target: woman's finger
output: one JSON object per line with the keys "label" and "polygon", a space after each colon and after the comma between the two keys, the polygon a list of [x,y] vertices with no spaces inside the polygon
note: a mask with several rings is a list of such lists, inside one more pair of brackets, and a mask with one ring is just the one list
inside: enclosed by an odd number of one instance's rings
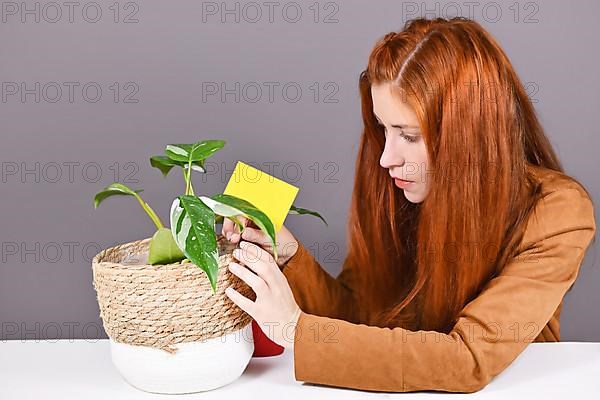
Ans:
{"label": "woman's finger", "polygon": [[241,254],[250,262],[255,262],[260,260],[265,263],[270,263],[274,262],[273,256],[268,252],[257,244],[247,241],[240,241],[239,249],[242,250]]}
{"label": "woman's finger", "polygon": [[269,288],[277,287],[278,283],[278,276],[276,273],[279,269],[271,255],[266,251],[253,243],[242,241],[240,244],[240,248],[234,250],[232,254],[235,258],[241,261],[250,269],[260,276],[266,283]]}
{"label": "woman's finger", "polygon": [[250,270],[244,266],[240,264],[233,262],[229,262],[229,270],[241,279],[253,289],[256,294],[261,296],[265,293],[268,288],[267,283],[260,276],[255,274]]}
{"label": "woman's finger", "polygon": [[231,287],[230,287],[225,290],[226,295],[240,308],[254,318],[254,302],[244,296]]}
{"label": "woman's finger", "polygon": [[242,233],[241,239],[258,244],[258,245],[263,246],[270,248],[272,247],[272,242],[269,236],[262,231],[262,230],[249,227],[246,227]]}
{"label": "woman's finger", "polygon": [[[234,243],[236,243],[240,240],[241,236],[240,233],[240,229],[238,225],[232,221],[230,222],[234,225],[233,226],[229,240]],[[246,218],[242,216],[236,216],[233,218],[236,218],[244,227],[247,226],[249,220]]]}
{"label": "woman's finger", "polygon": [[[274,286],[273,276],[272,271],[269,270],[269,263],[261,261],[259,256],[253,253],[251,254],[246,253],[246,249],[238,248],[233,251],[232,255],[243,263],[245,267],[253,271],[266,283],[269,288]],[[243,244],[248,242],[242,242]]]}
{"label": "woman's finger", "polygon": [[228,218],[224,218],[222,229],[222,235],[226,237],[227,237],[227,235],[233,231],[233,228],[234,222],[232,221]]}

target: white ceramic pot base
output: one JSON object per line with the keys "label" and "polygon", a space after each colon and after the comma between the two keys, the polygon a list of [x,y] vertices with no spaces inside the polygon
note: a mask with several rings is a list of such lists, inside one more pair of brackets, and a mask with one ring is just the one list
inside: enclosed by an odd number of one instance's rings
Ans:
{"label": "white ceramic pot base", "polygon": [[190,342],[175,344],[178,350],[174,355],[162,350],[145,346],[135,346],[114,341],[110,338],[111,355],[113,363],[119,372],[128,383],[137,388],[146,392],[166,394],[184,394],[212,390],[228,384],[239,378],[248,365],[254,351],[252,325],[250,322],[246,327],[223,336],[206,340],[202,342]]}

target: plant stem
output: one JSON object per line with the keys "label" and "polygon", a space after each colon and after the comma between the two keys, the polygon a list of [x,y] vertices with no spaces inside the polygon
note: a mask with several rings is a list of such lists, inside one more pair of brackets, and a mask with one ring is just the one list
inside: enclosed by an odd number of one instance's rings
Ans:
{"label": "plant stem", "polygon": [[134,195],[142,207],[150,217],[157,228],[158,229],[164,228],[164,226],[161,221],[157,214],[154,211],[136,192]]}
{"label": "plant stem", "polygon": [[192,171],[191,167],[191,163],[188,164],[187,172],[186,173],[186,168],[183,168],[184,177],[186,185],[185,192],[186,195],[194,195],[194,192],[191,180],[191,171]]}
{"label": "plant stem", "polygon": [[194,195],[194,191],[193,190],[191,177],[192,175],[192,161],[190,156],[188,163],[188,180],[189,192],[188,194]]}
{"label": "plant stem", "polygon": [[187,173],[185,168],[182,168],[185,184],[185,193],[187,196],[188,192],[188,182]]}
{"label": "plant stem", "polygon": [[185,187],[185,194],[188,195],[190,194],[189,185],[190,187],[189,178],[189,170],[187,170],[184,168]]}

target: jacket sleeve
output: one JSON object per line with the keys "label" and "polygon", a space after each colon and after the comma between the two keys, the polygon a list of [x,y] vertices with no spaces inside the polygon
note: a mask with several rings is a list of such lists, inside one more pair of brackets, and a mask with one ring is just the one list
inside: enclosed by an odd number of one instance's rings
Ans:
{"label": "jacket sleeve", "polygon": [[352,322],[358,322],[358,313],[357,302],[353,291],[354,283],[354,271],[352,266],[349,262],[345,263],[341,273],[335,279],[323,269],[305,246],[298,240],[298,248],[294,256],[287,261],[282,268],[282,272],[287,279],[288,283],[301,310],[314,315],[346,320]]}
{"label": "jacket sleeve", "polygon": [[[517,255],[510,260],[499,275],[489,281],[477,297],[462,309],[452,330],[447,334],[434,331],[411,331],[398,327],[392,329],[356,324],[344,320],[314,315],[302,308],[294,337],[295,380],[355,389],[392,392],[427,390],[470,393],[480,390],[509,365],[540,332],[548,321],[577,277],[585,252],[595,232],[593,204],[580,188],[569,187],[549,193],[537,203],[529,220]],[[311,301],[338,301],[342,298],[342,287],[324,279]],[[296,288],[302,299],[307,298],[309,288]],[[307,273],[320,277],[314,265],[308,264]]]}

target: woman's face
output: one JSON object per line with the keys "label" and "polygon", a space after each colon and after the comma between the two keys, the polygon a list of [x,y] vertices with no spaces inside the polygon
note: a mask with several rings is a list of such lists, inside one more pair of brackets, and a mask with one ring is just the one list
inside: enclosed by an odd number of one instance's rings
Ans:
{"label": "woman's face", "polygon": [[385,130],[385,147],[380,159],[380,165],[389,170],[390,179],[399,178],[394,180],[396,187],[402,190],[407,200],[413,203],[419,203],[424,200],[429,190],[427,177],[428,167],[428,156],[425,142],[420,130],[417,118],[412,109],[408,104],[392,94],[391,89],[391,83],[385,83],[371,86],[371,91],[373,102],[373,110],[376,117]]}

